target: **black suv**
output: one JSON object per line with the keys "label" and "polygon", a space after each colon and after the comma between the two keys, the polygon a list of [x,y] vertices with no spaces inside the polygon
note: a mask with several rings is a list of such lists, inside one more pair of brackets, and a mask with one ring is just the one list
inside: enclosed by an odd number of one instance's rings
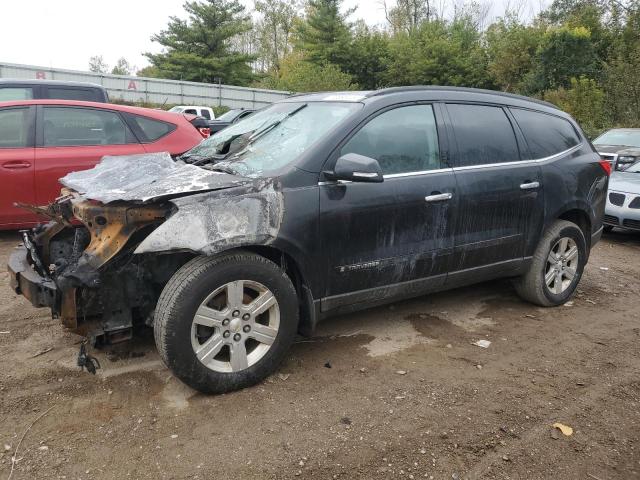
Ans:
{"label": "black suv", "polygon": [[109,99],[105,88],[96,84],[76,82],[55,81],[47,80],[32,80],[0,79],[0,101],[9,101],[39,99],[56,99],[86,101],[108,103]]}
{"label": "black suv", "polygon": [[73,173],[62,179],[63,196],[43,210],[53,220],[46,226],[24,234],[24,244],[10,258],[12,285],[36,306],[48,306],[68,327],[89,333],[97,343],[126,340],[137,323],[153,326],[158,350],[168,366],[186,383],[202,392],[224,392],[254,384],[275,370],[298,333],[310,335],[318,321],[328,316],[496,278],[512,277],[521,297],[542,307],[564,304],[576,290],[592,247],[600,238],[610,166],[596,152],[576,123],[552,105],[518,96],[468,89],[414,87],[378,91],[315,94],[292,97],[262,110],[195,147],[177,163],[162,155],[105,158],[94,170]]}

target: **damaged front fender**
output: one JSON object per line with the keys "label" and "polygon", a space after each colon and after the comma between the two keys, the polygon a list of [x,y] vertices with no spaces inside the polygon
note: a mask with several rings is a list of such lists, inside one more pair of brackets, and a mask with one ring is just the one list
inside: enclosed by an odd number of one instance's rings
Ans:
{"label": "damaged front fender", "polygon": [[232,248],[247,245],[267,245],[273,242],[278,235],[284,214],[283,194],[273,181],[258,182],[246,193],[238,195],[235,191],[233,195],[210,192],[170,200],[176,209],[171,216],[140,243],[134,253],[138,254],[174,251],[187,251],[207,255],[214,254]]}

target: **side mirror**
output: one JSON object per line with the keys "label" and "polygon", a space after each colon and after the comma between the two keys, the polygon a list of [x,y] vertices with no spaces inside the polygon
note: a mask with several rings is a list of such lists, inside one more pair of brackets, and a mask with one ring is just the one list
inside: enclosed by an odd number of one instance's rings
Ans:
{"label": "side mirror", "polygon": [[338,158],[335,165],[333,172],[324,172],[325,176],[331,180],[345,180],[355,182],[380,183],[384,181],[382,171],[378,161],[372,158],[353,153],[349,153]]}

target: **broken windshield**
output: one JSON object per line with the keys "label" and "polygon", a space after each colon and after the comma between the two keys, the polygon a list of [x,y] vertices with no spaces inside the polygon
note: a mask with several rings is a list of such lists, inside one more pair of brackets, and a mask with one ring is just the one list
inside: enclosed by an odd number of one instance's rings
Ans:
{"label": "broken windshield", "polygon": [[357,103],[314,102],[309,103],[299,102],[286,102],[273,105],[222,131],[206,140],[181,157],[188,162],[200,165],[211,162],[216,162],[218,166],[245,176],[259,176],[264,172],[281,168],[294,160],[330,130],[336,126],[350,114],[363,106]]}

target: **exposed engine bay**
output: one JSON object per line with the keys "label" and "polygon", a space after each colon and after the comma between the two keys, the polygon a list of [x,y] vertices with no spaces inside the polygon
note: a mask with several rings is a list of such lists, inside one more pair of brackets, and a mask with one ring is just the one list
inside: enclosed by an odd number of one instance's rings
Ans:
{"label": "exposed engine bay", "polygon": [[[165,153],[136,156],[106,157],[92,170],[71,173],[59,181],[64,185],[61,196],[45,207],[22,206],[50,219],[47,224],[22,232],[25,254],[12,257],[8,268],[16,273],[16,291],[25,295],[34,305],[51,307],[53,318],[59,318],[66,327],[89,338],[92,343],[110,344],[130,339],[135,325],[152,325],[157,300],[165,284],[178,269],[197,254],[209,254],[233,246],[234,239],[249,237],[266,241],[276,235],[282,214],[280,195],[271,185],[174,161]],[[215,192],[233,188],[233,195],[221,196]]]}

